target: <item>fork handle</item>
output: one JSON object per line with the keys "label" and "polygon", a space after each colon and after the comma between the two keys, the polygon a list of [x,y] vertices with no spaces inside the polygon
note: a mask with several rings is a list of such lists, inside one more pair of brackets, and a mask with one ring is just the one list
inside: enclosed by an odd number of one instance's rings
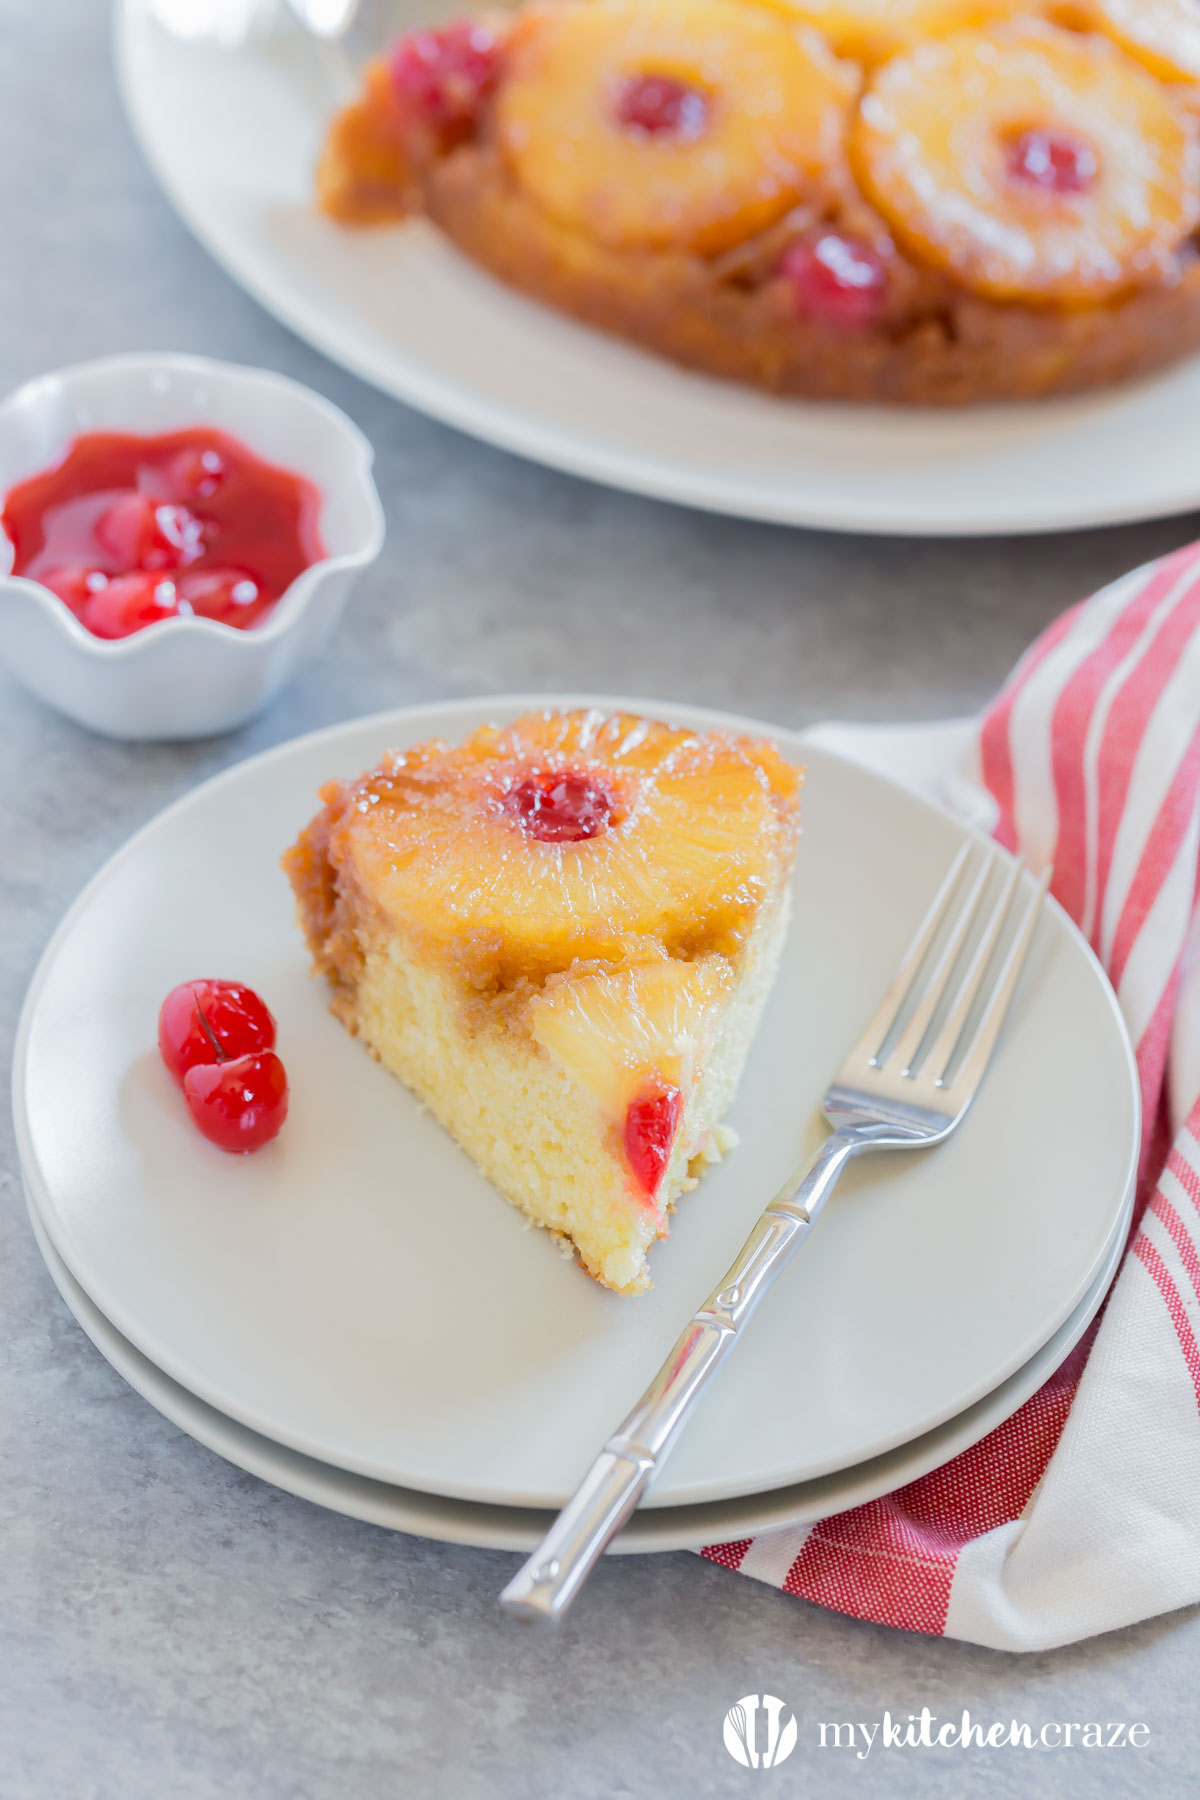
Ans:
{"label": "fork handle", "polygon": [[762,1214],[726,1275],[693,1317],[641,1399],[609,1440],[539,1545],[500,1596],[502,1606],[511,1616],[527,1621],[560,1621],[604,1550],[638,1505],[703,1391],[735,1347],[740,1331],[807,1235],[848,1160],[865,1145],[853,1128],[828,1135],[806,1167],[788,1182]]}

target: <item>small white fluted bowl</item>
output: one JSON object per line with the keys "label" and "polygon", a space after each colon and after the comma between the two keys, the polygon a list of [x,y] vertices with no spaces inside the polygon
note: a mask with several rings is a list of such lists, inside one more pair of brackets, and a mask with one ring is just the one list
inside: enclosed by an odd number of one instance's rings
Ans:
{"label": "small white fluted bowl", "polygon": [[320,529],[327,555],[298,575],[261,625],[239,630],[204,619],[169,619],[120,640],[102,640],[85,630],[62,601],[39,583],[12,575],[13,547],[0,529],[0,653],[17,679],[44,701],[90,729],[122,739],[184,739],[232,730],[255,714],[317,653],[337,623],[357,573],[377,557],[385,537],[382,507],[370,473],[374,453],[367,439],[339,409],[299,383],[269,372],[186,355],[147,353],[101,359],[36,378],[0,404],[0,493],[55,463],[79,433],[110,430],[154,434],[201,424],[226,431],[262,458],[308,478],[322,494]]}

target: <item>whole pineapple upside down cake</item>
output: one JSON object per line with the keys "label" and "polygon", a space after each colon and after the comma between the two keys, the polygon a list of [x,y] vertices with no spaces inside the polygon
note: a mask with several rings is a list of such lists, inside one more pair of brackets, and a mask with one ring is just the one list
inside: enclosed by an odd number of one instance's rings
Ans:
{"label": "whole pineapple upside down cake", "polygon": [[326,785],[321,810],[284,858],[314,962],[331,985],[333,1011],[379,1061],[414,1091],[505,1196],[536,1222],[571,1242],[588,1273],[622,1294],[648,1287],[647,1251],[667,1231],[668,1211],[722,1149],[721,1119],[734,1094],[778,963],[787,925],[802,776],[769,742],[720,732],[696,733],[635,716],[583,711],[530,714],[503,728],[483,727],[456,748],[436,740],[386,757],[360,779]]}
{"label": "whole pineapple upside down cake", "polygon": [[361,225],[422,214],[477,263],[536,298],[697,369],[793,395],[924,404],[1036,397],[1086,388],[1158,367],[1200,346],[1200,7],[1192,0],[528,0],[522,6],[408,34],[368,69],[361,97],[331,123],[316,179],[321,206],[336,219]]}

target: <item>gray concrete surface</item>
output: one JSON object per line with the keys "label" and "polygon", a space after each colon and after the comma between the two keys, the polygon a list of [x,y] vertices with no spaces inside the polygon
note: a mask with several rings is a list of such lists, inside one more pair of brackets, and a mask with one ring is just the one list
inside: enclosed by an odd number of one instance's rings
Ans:
{"label": "gray concrete surface", "polygon": [[[121,1383],[71,1321],[43,1269],[25,1221],[8,1116],[0,1127],[0,1789],[3,1800],[474,1800],[478,1797],[725,1796],[760,1782],[815,1795],[1181,1795],[1194,1792],[1200,1618],[1181,1614],[1053,1654],[1019,1659],[864,1625],[771,1592],[684,1554],[607,1563],[567,1636],[554,1644],[505,1630],[493,1602],[513,1559],[394,1536],[298,1502],[237,1471],[180,1434]],[[199,779],[260,747],[364,710],[452,694],[563,687],[630,690],[733,707],[792,724],[825,716],[931,719],[977,706],[1044,622],[1104,579],[1195,534],[1194,519],[1050,540],[944,544],[857,541],[709,519],[585,486],[474,444],[377,395],[291,338],[211,265],[161,199],[129,140],[112,88],[102,0],[0,0],[0,391],[42,369],[118,348],[177,347],[279,368],[331,395],[375,440],[391,538],[326,661],[245,732],[202,745],[131,748],[94,739],[45,711],[0,675],[0,1048],[6,1085],[14,1017],[39,952],[74,892],[133,828]],[[864,1762],[818,1744],[817,1722],[905,1714],[927,1704],[938,1714],[1041,1721],[1145,1720],[1151,1740],[1141,1751],[876,1752]],[[736,1697],[767,1689],[797,1708],[801,1742],[785,1767],[752,1779],[720,1747],[720,1719]]]}

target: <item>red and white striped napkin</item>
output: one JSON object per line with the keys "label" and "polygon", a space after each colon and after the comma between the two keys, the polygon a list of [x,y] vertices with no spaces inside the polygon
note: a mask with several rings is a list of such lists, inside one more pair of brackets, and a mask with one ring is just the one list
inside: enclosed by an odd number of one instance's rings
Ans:
{"label": "red and white striped napkin", "polygon": [[[1054,863],[1054,894],[1080,925],[1110,974],[1135,1047],[1144,1109],[1141,1182],[1130,1245],[1102,1316],[1053,1378],[1006,1423],[945,1466],[882,1499],[816,1523],[707,1548],[701,1554],[721,1564],[852,1616],[1011,1650],[1035,1650],[1078,1640],[1200,1599],[1200,778],[1200,544],[1136,570],[1064,615],[1032,646],[981,723],[968,729],[967,766],[949,767],[957,735],[945,729],[911,739],[913,784],[940,787],[943,800],[987,813],[999,842],[1022,851],[1035,869]],[[871,760],[861,735],[840,727],[824,739]],[[903,734],[887,733],[888,768],[904,757]]]}

